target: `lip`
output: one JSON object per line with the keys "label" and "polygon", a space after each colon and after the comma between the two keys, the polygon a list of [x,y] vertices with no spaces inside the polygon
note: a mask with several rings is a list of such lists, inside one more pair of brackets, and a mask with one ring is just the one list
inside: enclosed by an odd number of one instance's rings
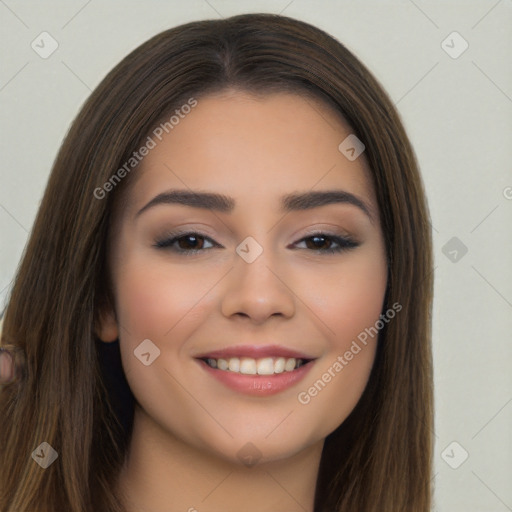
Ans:
{"label": "lip", "polygon": [[274,395],[292,387],[304,378],[311,369],[315,362],[311,361],[290,372],[284,372],[279,374],[267,375],[246,375],[235,372],[226,371],[212,368],[204,360],[198,360],[199,364],[209,375],[218,380],[224,385],[235,391],[254,396],[261,396],[259,397]]}
{"label": "lip", "polygon": [[279,345],[238,345],[219,350],[210,351],[193,357],[197,359],[204,359],[208,358],[217,359],[228,359],[232,357],[247,357],[255,359],[259,359],[267,357],[280,357],[301,359],[310,360],[316,359],[314,356],[299,352],[295,350]]}
{"label": "lip", "polygon": [[[194,357],[202,369],[209,375],[219,381],[225,386],[233,390],[244,394],[261,397],[275,395],[292,387],[302,380],[309,372],[317,358],[309,354],[276,344],[268,345],[237,345],[218,350],[202,353]],[[249,375],[212,368],[204,360],[209,358],[214,359],[228,359],[233,357],[260,359],[267,357],[279,357],[300,359],[308,361],[294,371],[270,375]]]}

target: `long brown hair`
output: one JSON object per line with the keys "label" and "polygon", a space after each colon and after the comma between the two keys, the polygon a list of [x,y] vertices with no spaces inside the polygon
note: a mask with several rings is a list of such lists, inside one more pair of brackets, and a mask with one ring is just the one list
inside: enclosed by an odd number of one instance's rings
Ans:
{"label": "long brown hair", "polygon": [[[348,419],[325,440],[316,492],[315,512],[428,512],[431,501],[432,432],[433,410],[431,345],[432,254],[428,208],[415,156],[394,105],[372,74],[345,46],[311,24],[273,14],[246,14],[225,19],[192,22],[159,33],[126,56],[95,89],[75,119],[58,153],[5,310],[2,345],[22,354],[20,378],[0,391],[0,512],[46,512],[50,510],[122,512],[123,508],[115,486],[130,440],[129,401],[120,406],[102,369],[107,364],[94,330],[103,311],[114,304],[106,262],[114,209],[137,170],[130,172],[101,198],[94,195],[144,142],[158,121],[188,101],[229,87],[259,94],[279,90],[320,98],[348,122],[354,134],[363,141],[379,205],[390,273],[383,312],[397,301],[403,310],[381,330],[374,367],[363,395]],[[44,441],[58,452],[58,461],[43,470],[30,455]]]}

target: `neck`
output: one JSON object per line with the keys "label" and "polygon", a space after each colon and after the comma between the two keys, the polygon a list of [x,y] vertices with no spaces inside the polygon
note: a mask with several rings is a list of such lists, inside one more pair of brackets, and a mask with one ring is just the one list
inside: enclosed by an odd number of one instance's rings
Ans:
{"label": "neck", "polygon": [[136,406],[132,436],[129,453],[119,479],[119,487],[124,498],[127,512],[156,512],[162,510],[170,512],[204,512],[214,510],[226,512],[268,512],[279,510],[290,512],[312,512],[314,507],[314,497],[323,441],[310,446],[289,458],[255,465],[251,467],[229,461],[183,442],[154,422],[140,407]]}

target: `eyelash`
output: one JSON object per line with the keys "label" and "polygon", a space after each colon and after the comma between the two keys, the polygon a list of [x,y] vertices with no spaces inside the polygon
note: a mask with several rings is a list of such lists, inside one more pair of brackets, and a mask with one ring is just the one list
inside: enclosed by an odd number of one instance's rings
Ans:
{"label": "eyelash", "polygon": [[[169,234],[170,238],[161,239],[156,241],[154,245],[155,248],[170,250],[184,256],[192,256],[202,251],[214,248],[185,250],[181,249],[178,250],[172,247],[176,242],[189,236],[194,236],[197,238],[203,238],[209,241],[216,247],[223,247],[207,236],[193,231],[188,232]],[[299,243],[312,238],[318,237],[330,239],[339,245],[337,248],[320,249],[311,251],[326,254],[335,254],[358,247],[360,244],[351,237],[347,236],[343,237],[319,231],[306,236],[298,241]]]}

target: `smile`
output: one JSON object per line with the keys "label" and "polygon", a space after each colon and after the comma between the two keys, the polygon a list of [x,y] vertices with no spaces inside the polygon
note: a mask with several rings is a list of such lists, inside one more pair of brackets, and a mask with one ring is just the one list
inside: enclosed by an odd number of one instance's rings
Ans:
{"label": "smile", "polygon": [[195,359],[206,374],[221,383],[224,387],[243,394],[262,397],[277,394],[293,387],[307,375],[315,363],[316,359],[313,355],[300,352],[280,345],[239,345],[219,350],[215,350],[196,355]]}
{"label": "smile", "polygon": [[234,372],[245,375],[270,375],[293,371],[304,365],[307,361],[299,358],[269,357],[257,359],[246,357],[239,358],[237,357],[232,357],[228,359],[218,358],[219,359],[207,358],[204,361],[212,368],[224,371]]}

